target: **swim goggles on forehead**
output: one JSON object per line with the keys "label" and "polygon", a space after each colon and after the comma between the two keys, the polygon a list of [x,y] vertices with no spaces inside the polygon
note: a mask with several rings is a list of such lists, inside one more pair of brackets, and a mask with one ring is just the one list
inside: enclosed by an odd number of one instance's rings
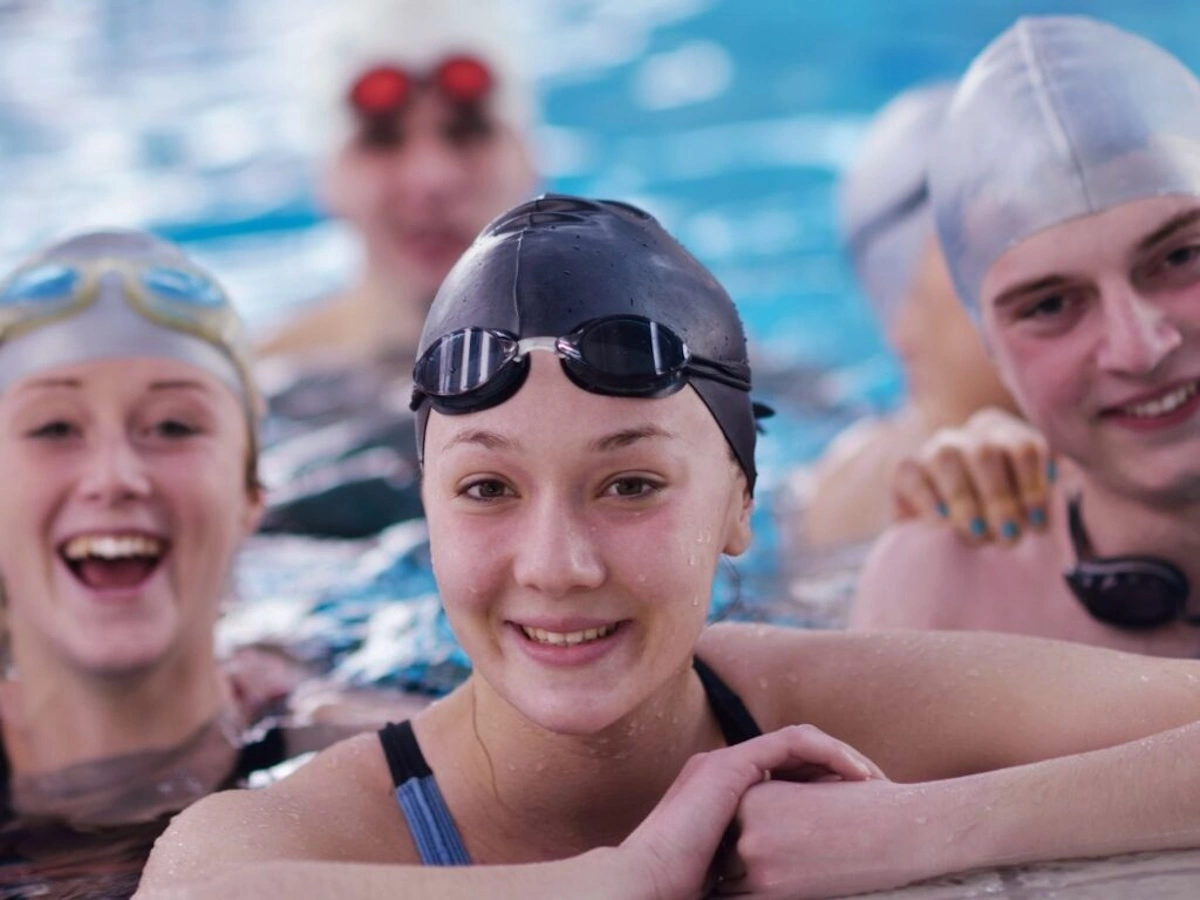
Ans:
{"label": "swim goggles on forehead", "polygon": [[355,80],[347,95],[348,102],[355,111],[367,117],[386,117],[404,109],[411,100],[415,89],[424,86],[431,86],[445,99],[458,106],[478,103],[490,93],[494,82],[492,71],[478,58],[459,55],[446,58],[429,73],[415,73],[393,65],[383,65],[370,68]]}
{"label": "swim goggles on forehead", "polygon": [[451,415],[481,410],[504,402],[521,387],[529,371],[529,351],[542,350],[557,354],[567,376],[576,386],[593,393],[624,397],[651,398],[665,396],[682,388],[689,378],[705,378],[748,392],[751,386],[748,364],[718,362],[693,355],[682,338],[668,327],[641,316],[627,315],[598,318],[587,322],[565,336],[520,338],[506,331],[473,327],[457,330],[438,339],[416,362],[411,408],[416,410],[427,397],[435,410]]}
{"label": "swim goggles on forehead", "polygon": [[121,280],[127,300],[143,317],[169,328],[193,334],[228,351],[242,328],[240,320],[223,290],[215,280],[201,270],[184,264],[138,264],[121,258],[100,257],[86,260],[38,261],[20,268],[0,284],[0,341],[7,340],[24,331],[81,312],[97,299],[101,277],[111,274]]}
{"label": "swim goggles on forehead", "polygon": [[1105,558],[1096,557],[1082,520],[1079,496],[1069,499],[1068,509],[1069,529],[1078,562],[1063,574],[1070,588],[1092,617],[1107,624],[1130,630],[1146,630],[1179,621],[1200,627],[1200,615],[1187,610],[1190,586],[1186,575],[1172,563],[1155,557],[1131,555]]}

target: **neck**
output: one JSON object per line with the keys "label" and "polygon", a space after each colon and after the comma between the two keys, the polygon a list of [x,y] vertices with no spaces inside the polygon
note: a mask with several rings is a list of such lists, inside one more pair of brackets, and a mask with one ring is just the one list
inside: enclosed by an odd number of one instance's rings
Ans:
{"label": "neck", "polygon": [[411,284],[369,261],[362,279],[343,296],[360,316],[358,324],[364,345],[371,355],[385,360],[394,357],[410,365],[414,357],[426,314],[432,300],[432,294],[417,289]]}
{"label": "neck", "polygon": [[3,739],[13,775],[44,773],[87,762],[173,748],[187,741],[223,710],[233,708],[230,687],[208,647],[208,654],[197,653],[193,659],[172,660],[151,670],[129,675],[101,677],[52,663],[49,654],[29,654],[30,660],[17,656],[17,676],[0,684],[0,712],[3,718]]}
{"label": "neck", "polygon": [[[690,755],[724,744],[698,678],[689,666],[642,706],[597,734],[567,735],[550,732],[530,722],[494,692],[483,680],[474,675],[459,697],[462,706],[456,719],[465,732],[457,775],[470,785],[473,809],[488,811],[489,821],[480,821],[471,830],[479,845],[471,850],[479,862],[525,854],[528,861],[555,858],[622,841],[645,817],[670,786]],[[502,836],[494,843],[489,836]]]}
{"label": "neck", "polygon": [[1067,494],[1078,493],[1081,498],[1081,513],[1095,556],[1136,555],[1155,556],[1171,562],[1187,576],[1194,597],[1200,584],[1200,502],[1169,507],[1149,503],[1117,493],[1092,479],[1080,474],[1075,485],[1065,484]]}

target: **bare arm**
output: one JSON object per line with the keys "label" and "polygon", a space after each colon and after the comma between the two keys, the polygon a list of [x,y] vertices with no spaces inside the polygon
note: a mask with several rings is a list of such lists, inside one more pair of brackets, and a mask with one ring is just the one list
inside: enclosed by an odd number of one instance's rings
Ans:
{"label": "bare arm", "polygon": [[804,720],[853,746],[877,762],[890,777],[903,781],[924,781],[952,777],[1110,747],[1200,721],[1200,662],[1149,657],[1046,639],[989,633],[900,631],[875,633],[815,632],[765,626],[726,625],[709,628],[702,639],[701,655],[740,692],[765,729]]}
{"label": "bare arm", "polygon": [[1200,768],[1193,763],[1200,748],[1200,725],[1194,724],[1149,738],[1090,753],[917,786],[878,782],[844,785],[793,785],[770,781],[746,793],[739,814],[740,840],[725,869],[734,878],[717,886],[740,895],[814,897],[890,888],[951,872],[1051,860],[1200,846]]}

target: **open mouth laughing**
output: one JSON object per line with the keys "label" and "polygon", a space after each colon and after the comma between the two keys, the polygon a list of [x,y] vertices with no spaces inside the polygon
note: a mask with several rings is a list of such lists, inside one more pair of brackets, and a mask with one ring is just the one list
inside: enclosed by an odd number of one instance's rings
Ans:
{"label": "open mouth laughing", "polygon": [[168,546],[162,539],[142,532],[80,534],[66,541],[58,550],[67,567],[82,584],[94,590],[133,588],[145,582],[159,566],[167,554]]}

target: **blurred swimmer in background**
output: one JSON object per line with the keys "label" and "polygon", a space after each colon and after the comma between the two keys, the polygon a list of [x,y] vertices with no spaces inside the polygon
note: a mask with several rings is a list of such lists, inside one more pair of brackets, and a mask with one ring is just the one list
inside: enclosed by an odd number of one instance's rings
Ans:
{"label": "blurred swimmer in background", "polygon": [[[979,336],[958,301],[935,235],[926,172],[932,146],[955,87],[949,83],[936,83],[907,90],[887,104],[872,122],[858,156],[839,184],[838,213],[843,240],[861,286],[905,371],[907,392],[903,405],[889,416],[861,421],[840,434],[817,462],[805,489],[804,534],[808,544],[819,547],[872,539],[894,520],[891,483],[899,462],[918,451],[938,429],[962,424],[979,410],[991,407],[1013,410],[1012,399],[998,377]],[[946,510],[952,517],[961,513],[954,497]]]}
{"label": "blurred swimmer in background", "polygon": [[258,372],[268,400],[264,473],[273,501],[264,519],[265,530],[343,537],[366,537],[393,523],[420,515],[410,415],[405,402],[421,322],[442,279],[473,238],[495,215],[531,195],[537,183],[531,141],[538,109],[525,50],[496,0],[355,0],[335,7],[332,33],[321,30],[312,88],[315,125],[329,132],[319,190],[326,209],[349,224],[361,243],[361,267],[344,291],[315,301],[262,343],[258,353],[274,358]]}
{"label": "blurred swimmer in background", "polygon": [[1024,18],[983,51],[962,81],[931,162],[932,193],[939,234],[960,296],[988,342],[1002,378],[1050,448],[1073,464],[1050,495],[1051,526],[1012,548],[968,545],[944,527],[912,523],[889,530],[876,547],[861,580],[853,620],[860,626],[990,629],[1037,634],[1162,655],[1195,656],[1200,652],[1200,616],[1191,587],[1200,579],[1199,513],[1200,367],[1200,81],[1175,58],[1144,39],[1087,18]]}
{"label": "blurred swimmer in background", "polygon": [[530,138],[537,112],[531,76],[524,70],[526,55],[499,5],[492,0],[356,0],[338,5],[335,32],[327,36],[314,90],[330,135],[319,196],[330,213],[347,221],[362,241],[362,267],[346,289],[303,312],[260,346],[260,355],[336,356],[338,362],[356,365],[395,359],[407,376],[426,310],[445,274],[478,233],[495,216],[532,193],[537,183]]}

